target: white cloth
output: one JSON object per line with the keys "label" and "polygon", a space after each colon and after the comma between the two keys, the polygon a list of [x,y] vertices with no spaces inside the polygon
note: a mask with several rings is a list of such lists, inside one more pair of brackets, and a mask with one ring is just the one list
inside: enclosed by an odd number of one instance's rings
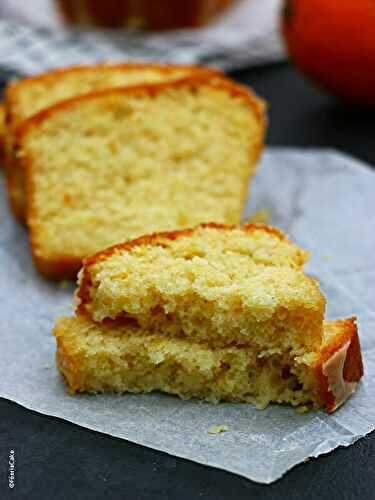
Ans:
{"label": "white cloth", "polygon": [[280,0],[238,0],[237,4],[206,27],[198,30],[187,30],[159,33],[148,33],[132,32],[127,30],[111,31],[96,30],[92,31],[69,30],[64,28],[59,17],[50,0],[35,0],[28,2],[21,0],[3,0],[0,6],[0,64],[27,73],[37,73],[49,68],[96,61],[133,59],[183,63],[197,63],[217,66],[227,70],[240,69],[247,66],[281,60],[284,56],[278,28]]}

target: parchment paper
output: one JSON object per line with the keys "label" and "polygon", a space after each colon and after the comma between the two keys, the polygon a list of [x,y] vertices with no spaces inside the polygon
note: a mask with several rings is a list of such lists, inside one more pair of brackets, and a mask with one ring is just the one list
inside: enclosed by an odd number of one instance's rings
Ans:
{"label": "parchment paper", "polygon": [[[300,414],[287,407],[272,406],[262,412],[247,404],[225,404],[213,405],[195,400],[182,401],[175,397],[160,394],[113,396],[69,396],[63,381],[54,366],[55,342],[50,333],[55,317],[70,311],[73,285],[68,290],[43,280],[33,268],[28,250],[26,230],[12,219],[8,211],[2,186],[0,197],[0,313],[1,324],[0,375],[0,395],[38,412],[62,418],[88,428],[125,439],[201,463],[236,473],[258,482],[271,483],[296,464],[334,449],[339,445],[348,446],[375,428],[375,386],[371,381],[375,376],[375,206],[375,174],[357,161],[332,151],[270,149],[265,154],[257,177],[251,188],[252,196],[245,213],[261,208],[271,209],[273,223],[285,230],[301,245],[313,253],[308,271],[319,279],[328,299],[328,318],[357,315],[365,364],[365,377],[354,397],[331,417],[320,411]],[[229,431],[219,434],[209,434],[212,425],[226,425]]]}

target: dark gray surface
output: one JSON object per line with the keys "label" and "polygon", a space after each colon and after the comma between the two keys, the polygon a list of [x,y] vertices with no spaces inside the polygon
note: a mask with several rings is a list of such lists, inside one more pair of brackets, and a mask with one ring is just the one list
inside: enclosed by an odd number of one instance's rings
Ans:
{"label": "dark gray surface", "polygon": [[[347,449],[342,449],[296,468],[275,484],[268,486],[259,485],[225,472],[202,466],[130,443],[93,432],[54,418],[39,415],[7,401],[0,399],[0,498],[35,499],[160,499],[222,499],[226,498],[297,499],[375,499],[375,437],[374,433]],[[267,98],[270,104],[270,126],[267,140],[268,144],[304,146],[325,146],[334,147],[375,164],[374,130],[375,116],[372,111],[350,109],[321,94],[285,64],[243,72],[233,75],[239,80],[253,85],[259,94]],[[10,492],[7,485],[7,463],[9,449],[14,449],[16,457],[16,488]]]}

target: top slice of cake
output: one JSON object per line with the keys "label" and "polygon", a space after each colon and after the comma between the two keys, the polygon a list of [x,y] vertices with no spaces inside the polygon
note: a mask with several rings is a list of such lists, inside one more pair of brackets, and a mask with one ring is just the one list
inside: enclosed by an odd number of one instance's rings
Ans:
{"label": "top slice of cake", "polygon": [[149,63],[125,63],[121,64],[102,64],[86,66],[76,66],[53,70],[39,75],[12,81],[5,90],[5,103],[7,110],[9,125],[11,129],[16,128],[25,120],[39,112],[57,103],[75,96],[82,95],[95,91],[144,83],[156,83],[177,80],[199,73],[215,75],[221,74],[217,71],[197,66],[181,65],[164,65]]}
{"label": "top slice of cake", "polygon": [[47,108],[72,97],[106,89],[135,85],[142,83],[155,83],[178,80],[194,74],[217,76],[219,72],[210,69],[193,66],[170,66],[153,64],[129,63],[125,64],[104,64],[88,66],[78,66],[49,71],[43,74],[17,80],[10,83],[6,89],[5,96],[5,102],[7,127],[6,144],[7,153],[6,157],[9,194],[12,207],[15,214],[19,219],[24,219],[26,207],[25,179],[21,166],[14,154],[13,148],[14,138],[17,130],[27,120]]}
{"label": "top slice of cake", "polygon": [[230,81],[204,76],[195,76],[181,81],[108,90],[65,101],[29,120],[19,132],[17,143],[18,153],[27,172],[28,192],[28,223],[34,260],[39,270],[51,278],[66,279],[75,276],[84,257],[118,242],[156,231],[188,227],[204,222],[239,224],[250,177],[254,172],[262,146],[265,126],[264,105],[251,91]]}
{"label": "top slice of cake", "polygon": [[185,337],[194,342],[203,342],[213,346],[246,346],[266,355],[285,353],[299,355],[318,350],[321,346],[325,300],[316,281],[305,275],[302,270],[307,254],[291,242],[278,230],[261,225],[247,225],[242,229],[210,224],[198,226],[194,229],[151,235],[118,245],[85,259],[77,295],[79,301],[78,313],[89,315],[95,322],[112,321],[134,325],[150,332],[161,332],[168,337]]}

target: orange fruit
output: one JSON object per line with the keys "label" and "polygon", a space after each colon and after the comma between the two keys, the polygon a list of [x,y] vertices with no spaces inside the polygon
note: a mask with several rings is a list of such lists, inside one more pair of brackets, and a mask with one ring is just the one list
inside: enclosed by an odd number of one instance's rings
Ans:
{"label": "orange fruit", "polygon": [[375,0],[285,0],[282,16],[282,30],[291,59],[299,69],[319,85],[339,97],[363,105],[375,105]]}

